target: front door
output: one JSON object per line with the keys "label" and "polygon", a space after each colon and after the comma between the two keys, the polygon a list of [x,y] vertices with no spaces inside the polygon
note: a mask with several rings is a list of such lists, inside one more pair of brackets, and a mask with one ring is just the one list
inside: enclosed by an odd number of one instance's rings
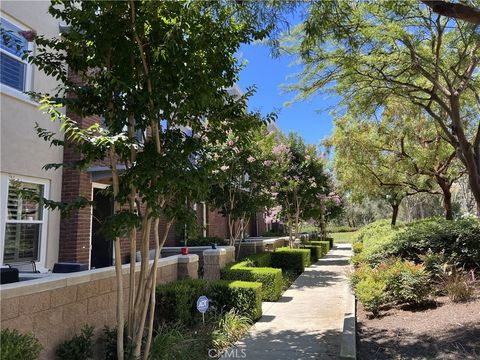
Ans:
{"label": "front door", "polygon": [[113,202],[111,198],[103,193],[101,189],[93,188],[93,199],[94,205],[92,223],[92,232],[91,237],[92,241],[91,252],[91,268],[99,268],[111,266],[113,263],[113,241],[105,236],[102,231],[102,226],[107,218],[113,215]]}

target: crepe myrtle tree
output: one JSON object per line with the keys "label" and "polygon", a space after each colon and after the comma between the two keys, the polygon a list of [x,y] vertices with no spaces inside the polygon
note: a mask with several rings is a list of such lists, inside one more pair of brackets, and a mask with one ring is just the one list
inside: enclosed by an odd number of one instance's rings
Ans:
{"label": "crepe myrtle tree", "polygon": [[229,122],[223,122],[214,129],[209,130],[211,134],[218,133],[222,135],[221,137],[211,136],[208,155],[217,168],[213,171],[214,175],[208,198],[211,205],[227,218],[228,224],[230,245],[234,245],[236,240],[240,239],[246,228],[250,218],[259,212],[263,212],[271,206],[274,199],[271,190],[276,177],[275,154],[271,152],[275,142],[275,134],[267,132],[266,123],[275,120],[275,115],[271,114],[264,118],[257,113],[246,113]]}
{"label": "crepe myrtle tree", "polygon": [[[238,118],[245,110],[244,98],[232,99],[227,90],[238,78],[240,66],[235,55],[241,44],[264,38],[269,28],[258,26],[249,12],[249,4],[240,5],[235,2],[203,2],[69,1],[52,1],[48,13],[68,26],[60,38],[50,38],[34,34],[27,39],[36,43],[36,52],[23,55],[31,63],[60,82],[56,92],[49,94],[31,94],[42,99],[43,111],[49,114],[52,120],[60,122],[63,134],[56,134],[37,127],[38,134],[52,145],[70,147],[80,155],[80,160],[70,163],[45,165],[47,169],[66,167],[86,169],[97,161],[107,161],[110,167],[111,185],[107,190],[113,198],[115,214],[104,227],[114,237],[115,265],[117,281],[117,359],[124,359],[124,325],[126,329],[126,339],[133,344],[133,357],[148,359],[154,323],[156,270],[161,248],[173,221],[177,218],[184,220],[193,216],[185,201],[186,196],[191,202],[201,199],[210,174],[210,162],[206,161],[206,118],[210,125]],[[128,278],[129,284],[124,304],[124,287],[120,245],[120,237],[127,237],[130,244],[130,258],[134,259],[138,247],[142,253],[139,277],[135,277],[135,264],[130,265]],[[101,116],[104,122],[83,128],[58,110],[66,105],[68,111],[82,117]],[[38,199],[50,208],[71,209],[89,204],[87,199],[80,199],[72,205]],[[149,263],[149,241],[152,234],[155,244],[154,263]],[[159,228],[159,216],[167,217],[167,228]],[[4,31],[3,42],[13,41],[14,37]],[[194,136],[187,136],[185,129],[190,129]]]}
{"label": "crepe myrtle tree", "polygon": [[317,153],[315,146],[305,144],[302,138],[297,133],[290,133],[287,137],[283,137],[282,141],[285,145],[287,156],[283,171],[277,182],[277,202],[281,205],[282,211],[282,216],[287,224],[289,229],[289,236],[290,242],[293,242],[299,231],[299,227],[302,220],[306,214],[305,212],[311,204],[318,201],[318,195],[328,193],[327,186],[327,177],[324,171],[323,160]]}

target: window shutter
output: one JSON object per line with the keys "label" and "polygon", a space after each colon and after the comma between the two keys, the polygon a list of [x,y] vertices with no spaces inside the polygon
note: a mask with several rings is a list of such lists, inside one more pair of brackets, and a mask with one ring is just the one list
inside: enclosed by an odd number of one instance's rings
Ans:
{"label": "window shutter", "polygon": [[1,76],[0,83],[7,85],[20,91],[24,91],[24,84],[26,65],[20,61],[12,58],[4,53],[1,53],[0,64],[1,72]]}

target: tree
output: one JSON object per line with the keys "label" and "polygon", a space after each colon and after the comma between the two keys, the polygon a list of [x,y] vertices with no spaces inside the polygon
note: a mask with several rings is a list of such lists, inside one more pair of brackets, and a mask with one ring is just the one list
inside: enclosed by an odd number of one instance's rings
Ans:
{"label": "tree", "polygon": [[[422,174],[407,174],[405,166],[397,154],[402,151],[392,150],[392,140],[385,136],[385,124],[388,128],[389,122],[377,124],[369,119],[356,119],[347,115],[335,120],[335,129],[332,137],[325,142],[327,146],[335,149],[333,160],[337,178],[341,191],[346,192],[352,201],[361,201],[367,198],[383,198],[392,206],[392,225],[396,224],[400,204],[405,197],[420,192],[436,192],[429,177]],[[393,129],[389,135],[400,135],[400,140],[396,139],[401,146],[403,134]]]}
{"label": "tree", "polygon": [[[66,140],[61,140],[54,134],[38,128],[39,135],[54,145],[72,147],[83,157],[75,164],[51,164],[46,167],[71,166],[82,170],[97,161],[108,161],[111,169],[111,185],[108,190],[114,199],[115,215],[105,227],[114,235],[117,285],[117,359],[124,359],[124,326],[126,322],[128,338],[134,345],[134,357],[148,358],[154,323],[156,274],[160,251],[171,223],[178,217],[186,218],[191,211],[184,198],[194,201],[201,199],[204,185],[208,183],[208,173],[204,143],[205,117],[212,124],[236,117],[246,104],[231,97],[227,90],[237,79],[240,68],[235,53],[241,44],[265,37],[267,31],[249,22],[248,8],[237,6],[235,2],[222,4],[211,2],[151,2],[69,1],[53,1],[49,13],[69,26],[61,38],[48,39],[43,36],[35,36],[36,54],[25,54],[29,61],[47,74],[57,78],[61,84],[55,94],[35,94],[43,97],[44,109],[53,120],[61,122]],[[130,242],[130,258],[134,260],[137,247],[142,251],[139,279],[135,278],[135,263],[129,266],[128,306],[123,305],[123,275],[120,248],[120,236],[126,236]],[[83,129],[57,110],[63,106],[78,116],[103,117],[103,124],[97,123]],[[155,240],[155,255],[153,264],[149,265],[149,240],[151,233]],[[159,229],[159,216],[165,216],[168,221],[167,229]],[[51,208],[64,206],[48,202]],[[8,34],[2,34],[5,41],[10,41]],[[145,329],[148,336],[142,347]]]}
{"label": "tree", "polygon": [[277,188],[278,195],[277,200],[282,208],[282,216],[285,218],[289,228],[289,236],[291,242],[298,234],[301,220],[312,215],[318,207],[321,200],[321,195],[329,194],[328,179],[324,171],[324,166],[323,161],[317,153],[315,146],[305,144],[302,138],[297,133],[290,133],[287,137],[280,140],[283,144],[283,152],[287,154],[286,161],[283,165],[284,170],[278,181]]}
{"label": "tree", "polygon": [[384,106],[391,96],[402,97],[423,110],[441,129],[446,140],[452,145],[467,171],[472,192],[480,210],[480,123],[478,119],[480,105],[479,82],[480,41],[478,30],[471,24],[443,17],[432,12],[430,8],[413,0],[397,2],[381,2],[373,1],[353,2],[347,0],[319,1],[311,4],[307,21],[297,27],[287,42],[286,50],[298,54],[305,65],[297,83],[290,88],[301,91],[299,97],[307,97],[319,91],[333,91],[341,95],[345,106],[373,114]]}
{"label": "tree", "polygon": [[[214,208],[219,210],[228,220],[230,243],[233,246],[243,233],[248,224],[248,220],[259,212],[264,212],[272,206],[272,189],[276,176],[275,155],[272,151],[275,143],[275,133],[268,134],[265,124],[274,119],[275,115],[271,114],[264,121],[259,114],[246,112],[230,123],[221,124],[214,129],[210,129],[210,140],[209,151],[212,161],[217,164],[213,181],[209,195],[209,202]],[[216,133],[220,136],[212,135]]]}
{"label": "tree", "polygon": [[439,0],[420,0],[425,4],[431,8],[435,12],[439,14],[444,16],[451,17],[471,22],[477,25],[480,25],[480,9],[460,3],[455,3]]}

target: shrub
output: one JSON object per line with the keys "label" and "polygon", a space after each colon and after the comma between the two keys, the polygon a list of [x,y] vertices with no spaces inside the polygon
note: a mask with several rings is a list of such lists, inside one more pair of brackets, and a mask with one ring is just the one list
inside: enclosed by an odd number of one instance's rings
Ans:
{"label": "shrub", "polygon": [[322,240],[322,241],[315,240],[310,242],[311,245],[314,245],[322,247],[322,252],[323,254],[327,254],[330,249],[330,243],[327,241]]}
{"label": "shrub", "polygon": [[230,347],[246,333],[250,327],[252,323],[250,319],[246,316],[239,314],[235,309],[231,309],[231,310],[223,314],[223,315],[218,322],[216,328],[212,333],[212,345],[217,349],[225,349]]}
{"label": "shrub", "polygon": [[56,351],[56,355],[58,359],[67,360],[86,360],[93,357],[93,344],[92,339],[94,327],[85,325],[81,330],[81,335],[74,335],[71,339],[66,341],[59,345]]}
{"label": "shrub", "polygon": [[209,246],[213,244],[222,245],[227,245],[229,244],[228,240],[217,237],[211,236],[213,237],[200,237],[192,239],[188,239],[187,241],[187,245],[185,246],[192,246],[190,247],[197,246]]}
{"label": "shrub", "polygon": [[442,287],[445,291],[450,299],[454,302],[464,302],[469,300],[473,297],[474,289],[470,284],[470,280],[468,276],[463,270],[454,268],[450,271],[444,273],[441,277],[442,282],[441,283]]}
{"label": "shrub", "polygon": [[401,224],[392,228],[386,220],[377,221],[359,230],[357,240],[363,242],[364,247],[356,261],[367,262],[371,265],[376,265],[390,257],[398,257],[418,263],[422,261],[422,256],[431,253],[444,255],[442,260],[458,267],[475,268],[480,266],[480,221],[472,217],[450,221],[440,218],[425,219],[406,224]]}
{"label": "shrub", "polygon": [[[101,339],[103,344],[104,350],[104,360],[117,360],[117,328],[115,327],[110,328],[105,325],[103,335]],[[124,345],[124,360],[134,360],[133,353],[135,345],[131,339],[129,339],[128,334],[126,327],[125,326],[124,333],[124,337],[123,341]],[[142,339],[143,342],[146,339]]]}
{"label": "shrub", "polygon": [[234,281],[218,280],[210,283],[208,295],[212,302],[213,306],[222,311],[228,311],[234,308],[240,314],[246,316],[253,321],[259,319],[262,314],[262,284],[258,282]]}
{"label": "shrub", "polygon": [[158,329],[154,338],[153,339],[149,356],[149,359],[154,360],[191,360],[198,359],[202,349],[197,348],[202,345],[200,339],[195,339],[190,335],[192,335],[181,323],[175,323],[173,324],[162,324]]}
{"label": "shrub", "polygon": [[21,334],[15,329],[10,330],[6,328],[1,330],[0,339],[0,351],[2,360],[33,360],[37,359],[42,349],[42,347],[37,338],[32,334]]}
{"label": "shrub", "polygon": [[243,259],[246,260],[250,260],[253,264],[253,266],[258,267],[271,267],[271,253],[269,252],[261,252],[263,253],[259,253],[251,255]]}
{"label": "shrub", "polygon": [[402,260],[398,258],[379,265],[377,270],[385,280],[387,287],[387,292],[390,299],[395,302],[400,303],[404,303],[419,304],[423,303],[427,300],[432,289],[430,282],[430,276],[429,274],[422,265],[417,265],[412,262]]}
{"label": "shrub", "polygon": [[366,272],[364,277],[357,282],[355,286],[355,292],[358,299],[364,306],[368,311],[372,312],[373,316],[378,316],[380,308],[386,301],[386,284],[384,280],[376,276],[374,272]]}
{"label": "shrub", "polygon": [[282,270],[268,267],[251,267],[254,265],[254,261],[250,260],[245,260],[225,267],[221,272],[221,278],[225,280],[238,280],[260,282],[262,285],[262,299],[266,301],[276,301],[280,298],[282,289]]}
{"label": "shrub", "polygon": [[304,245],[303,248],[311,250],[310,251],[310,262],[313,263],[317,262],[323,255],[322,248],[321,246],[315,245]]}
{"label": "shrub", "polygon": [[275,249],[275,251],[272,254],[272,266],[280,268],[285,271],[290,270],[299,273],[303,272],[305,268],[310,264],[310,249],[293,249],[286,247]]}
{"label": "shrub", "polygon": [[357,255],[361,253],[363,249],[363,243],[361,242],[354,242],[352,245],[352,250],[354,255]]}
{"label": "shrub", "polygon": [[334,233],[349,232],[353,232],[357,230],[357,228],[348,226],[338,226],[330,225],[332,226],[327,226],[327,232],[330,233]]}
{"label": "shrub", "polygon": [[202,317],[196,307],[196,301],[202,295],[207,296],[211,303],[212,308],[221,311],[228,311],[234,307],[241,314],[255,320],[261,316],[262,284],[257,282],[234,281],[220,280],[208,282],[202,279],[187,279],[157,286],[156,290],[157,300],[157,308],[156,315],[159,322],[172,323],[178,322],[184,325],[191,325],[200,321]]}
{"label": "shrub", "polygon": [[185,280],[177,281],[167,284],[157,286],[156,291],[156,298],[157,306],[156,317],[162,322],[174,322],[178,321],[183,324],[190,325],[201,319],[201,315],[196,308],[196,301],[201,295],[205,295],[208,283],[205,279],[187,279]]}

